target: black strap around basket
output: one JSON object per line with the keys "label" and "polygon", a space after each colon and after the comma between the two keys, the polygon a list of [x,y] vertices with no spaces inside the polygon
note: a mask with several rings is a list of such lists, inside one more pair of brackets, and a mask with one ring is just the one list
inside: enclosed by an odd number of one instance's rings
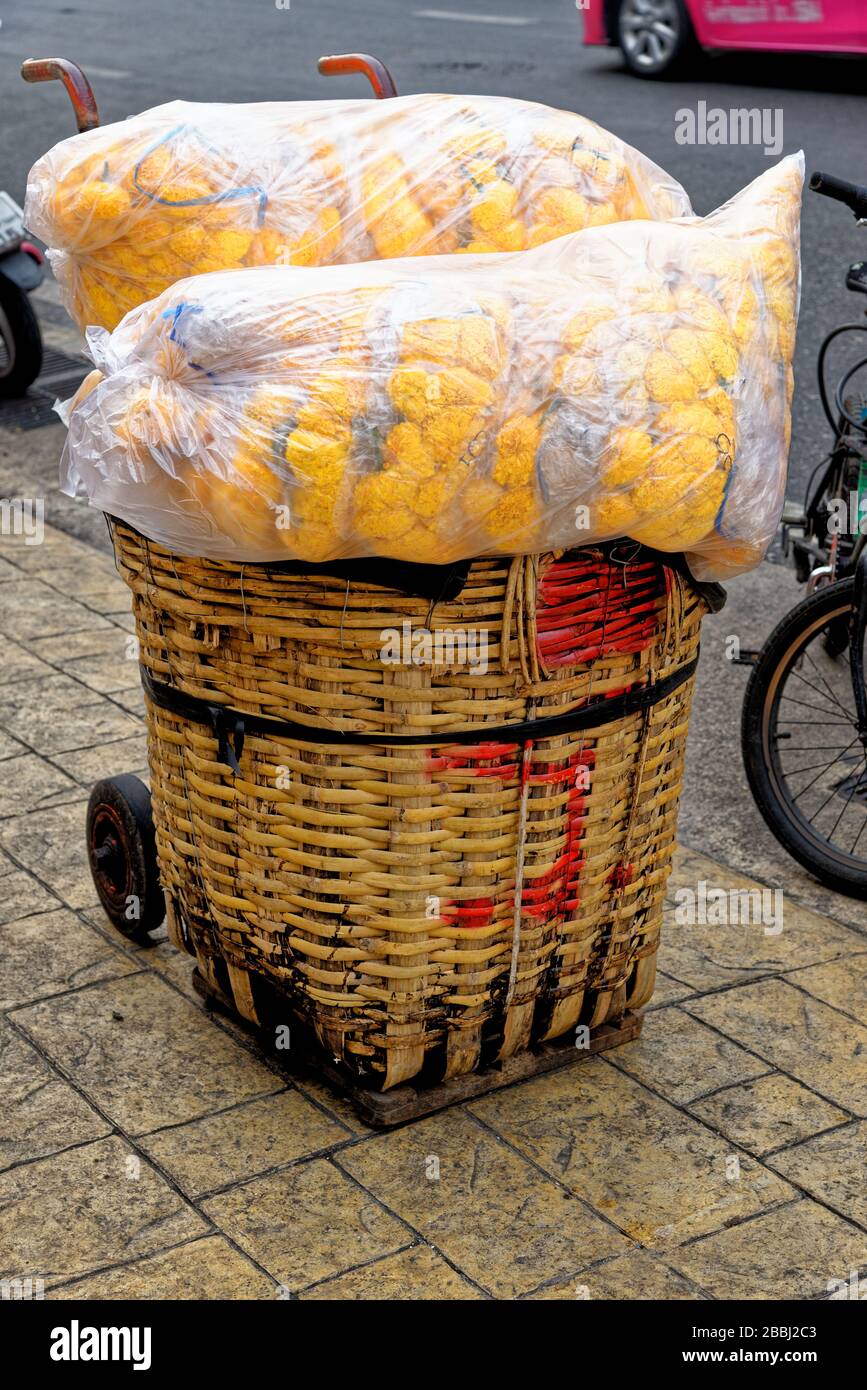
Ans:
{"label": "black strap around basket", "polygon": [[660,680],[609,698],[597,698],[570,712],[507,725],[491,726],[487,725],[441,734],[396,735],[383,732],[363,733],[310,725],[299,722],[240,712],[179,691],[172,685],[155,680],[144,667],[139,667],[144,692],[154,704],[193,722],[211,726],[218,741],[218,760],[238,773],[246,734],[261,734],[317,745],[368,745],[393,747],[473,745],[502,742],[516,744],[547,739],[561,734],[604,725],[646,709],[664,699],[691,678],[697,667],[697,657]]}

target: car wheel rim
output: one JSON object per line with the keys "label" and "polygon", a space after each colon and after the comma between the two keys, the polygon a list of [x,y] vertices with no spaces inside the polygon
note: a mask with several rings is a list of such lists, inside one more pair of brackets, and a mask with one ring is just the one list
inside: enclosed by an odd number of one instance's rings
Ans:
{"label": "car wheel rim", "polygon": [[680,34],[680,17],[675,0],[625,0],[620,12],[620,35],[624,50],[636,66],[655,69],[663,65],[674,53]]}
{"label": "car wheel rim", "polygon": [[10,374],[15,364],[15,355],[14,338],[6,314],[0,305],[0,380]]}

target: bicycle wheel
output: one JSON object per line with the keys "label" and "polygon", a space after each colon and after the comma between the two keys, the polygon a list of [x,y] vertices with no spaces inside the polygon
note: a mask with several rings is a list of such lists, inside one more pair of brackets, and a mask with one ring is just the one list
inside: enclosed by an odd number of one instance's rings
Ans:
{"label": "bicycle wheel", "polygon": [[818,590],[798,604],[774,629],[756,660],[745,692],[742,721],[742,751],[748,783],[765,822],[786,850],[821,881],[848,895],[867,898],[867,754],[859,736],[848,653],[834,654],[841,622],[848,622],[853,596],[852,578]]}

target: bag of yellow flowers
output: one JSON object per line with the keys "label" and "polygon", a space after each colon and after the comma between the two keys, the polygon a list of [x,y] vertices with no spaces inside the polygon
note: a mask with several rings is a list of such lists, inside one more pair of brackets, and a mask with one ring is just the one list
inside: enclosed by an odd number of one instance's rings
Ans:
{"label": "bag of yellow flowers", "polygon": [[64,486],[177,552],[235,561],[328,561],[373,555],[436,563],[489,554],[531,554],[625,535],[662,552],[684,552],[697,579],[720,579],[756,564],[773,536],[782,502],[789,438],[793,348],[799,293],[799,214],[803,160],[788,157],[710,217],[592,227],[521,255],[399,260],[326,268],[264,267],[187,279],[130,314],[114,332],[89,331],[97,369],[69,411]]}
{"label": "bag of yellow flowers", "polygon": [[661,219],[691,212],[684,190],[645,157],[590,121],[566,112],[510,98],[422,95],[377,101],[317,101],[239,106],[175,101],[124,121],[63,140],[35,164],[28,182],[25,216],[28,227],[45,241],[69,309],[79,326],[114,328],[126,312],[191,274],[277,262],[306,266],[448,252],[491,252],[529,249],[575,230],[637,218]]}

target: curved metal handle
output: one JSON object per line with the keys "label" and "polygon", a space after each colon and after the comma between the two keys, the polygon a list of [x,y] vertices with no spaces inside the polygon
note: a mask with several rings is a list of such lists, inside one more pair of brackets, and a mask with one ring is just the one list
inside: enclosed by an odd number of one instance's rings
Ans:
{"label": "curved metal handle", "polygon": [[326,76],[361,73],[368,78],[377,99],[384,99],[394,97],[398,95],[396,86],[390,72],[384,63],[373,55],[355,53],[320,57],[318,64],[319,73]]}
{"label": "curved metal handle", "polygon": [[27,59],[21,65],[21,75],[24,80],[31,83],[58,80],[62,81],[73,105],[78,131],[82,132],[98,127],[100,123],[99,112],[91,85],[81,68],[70,60],[62,58]]}

